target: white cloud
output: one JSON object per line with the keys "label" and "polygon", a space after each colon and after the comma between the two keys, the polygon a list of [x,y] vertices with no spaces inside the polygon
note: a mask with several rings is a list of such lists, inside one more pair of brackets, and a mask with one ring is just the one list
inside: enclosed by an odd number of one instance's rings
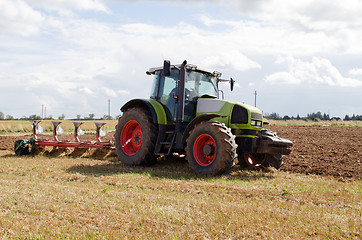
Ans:
{"label": "white cloud", "polygon": [[288,72],[279,72],[266,76],[265,80],[267,83],[274,84],[299,84],[303,81],[302,80],[295,77],[294,77],[292,73]]}
{"label": "white cloud", "polygon": [[228,52],[223,52],[217,55],[213,55],[206,57],[202,62],[201,60],[200,65],[210,69],[233,69],[239,71],[244,71],[250,69],[256,68],[260,69],[261,68],[260,64],[259,64],[252,60],[247,57],[241,53],[235,50],[236,51]]}
{"label": "white cloud", "polygon": [[90,89],[86,87],[82,88],[81,89],[80,87],[79,92],[84,93],[90,95],[94,94],[94,92]]}
{"label": "white cloud", "polygon": [[117,93],[121,95],[125,94],[128,95],[130,94],[130,91],[126,90],[118,90]]}
{"label": "white cloud", "polygon": [[99,11],[103,12],[110,13],[110,11],[108,7],[101,1],[97,0],[44,0],[23,0],[26,1],[33,6],[38,8],[42,8],[49,11],[56,11],[60,13],[66,13],[73,10],[86,10]]}
{"label": "white cloud", "polygon": [[[272,72],[264,80],[271,84],[301,84],[341,86],[361,86],[361,80],[344,77],[340,72],[341,61],[335,67],[331,63],[334,56],[351,52],[357,56],[362,53],[360,23],[351,21],[360,18],[348,7],[344,7],[347,16],[345,20],[338,16],[336,20],[327,21],[330,16],[302,11],[299,7],[308,9],[308,4],[299,3],[295,6],[288,3],[278,8],[266,1],[242,1],[230,0],[198,1],[204,8],[197,12],[193,18],[187,17],[175,24],[159,24],[149,15],[134,17],[135,11],[118,18],[119,10],[112,8],[113,15],[104,15],[110,12],[106,1],[94,0],[0,0],[0,81],[4,82],[0,94],[0,100],[19,95],[34,102],[26,101],[23,111],[27,115],[34,114],[34,109],[31,105],[37,106],[46,103],[49,110],[57,111],[54,116],[63,112],[69,117],[90,112],[100,115],[106,114],[99,111],[110,97],[118,100],[113,111],[118,113],[120,105],[130,99],[148,97],[152,82],[152,77],[146,76],[145,71],[150,67],[161,66],[163,59],[170,59],[173,64],[180,64],[185,58],[189,62],[208,69],[223,72],[227,77],[241,75],[240,79],[253,79],[252,82],[241,83],[241,91],[260,86],[258,82],[267,72]],[[235,15],[205,15],[210,3],[233,7]],[[163,2],[160,11],[165,10],[164,5],[169,6],[179,1]],[[355,76],[360,75],[361,69],[353,69],[348,73]],[[277,63],[271,61],[278,56],[294,56],[294,58],[280,58]],[[334,23],[345,28],[332,31]],[[280,1],[270,1],[276,6],[280,6]],[[331,56],[329,60],[314,56]],[[274,70],[283,68],[284,64],[290,67],[286,70]],[[112,7],[117,6],[117,1],[112,1]],[[194,13],[194,1],[190,2]],[[7,110],[0,111],[15,115]],[[300,59],[312,59],[308,61]]]}
{"label": "white cloud", "polygon": [[323,0],[315,1],[311,0],[297,1],[280,0],[262,1],[253,1],[253,4],[246,0],[234,0],[232,1],[224,1],[225,3],[237,10],[247,14],[251,17],[261,19],[269,23],[287,24],[303,30],[317,31],[334,30],[338,30],[344,27],[352,27],[357,25],[361,26],[361,22],[362,18],[361,14],[362,8],[362,2],[358,0],[347,0],[343,1],[333,0]]}
{"label": "white cloud", "polygon": [[40,12],[35,10],[29,6],[26,2],[19,0],[2,0],[0,3],[0,34],[3,33],[20,34],[18,35],[26,36],[33,35],[38,33],[43,22],[44,18]]}
{"label": "white cloud", "polygon": [[349,72],[350,75],[361,75],[362,77],[362,68],[353,68],[355,69],[351,69]]}
{"label": "white cloud", "polygon": [[[263,0],[254,1],[246,0],[199,0],[196,6],[207,5],[221,6],[228,11],[224,13],[233,17],[242,15],[244,21],[220,20],[204,15],[199,18],[208,27],[222,24],[229,27],[233,26],[242,30],[243,35],[239,35],[239,40],[246,38],[250,40],[251,45],[246,45],[252,50],[258,51],[259,47],[262,45],[261,51],[282,51],[286,54],[294,52],[300,54],[308,55],[316,52],[343,53],[355,54],[362,53],[362,45],[359,43],[362,38],[362,1],[358,0],[347,0],[343,1],[333,0],[322,0],[318,1],[310,0],[297,1],[283,0],[271,0],[267,1]],[[255,31],[243,31],[246,28],[241,28],[242,23],[245,25],[253,22],[259,24],[259,28],[251,28]],[[185,5],[185,2],[190,2],[193,7],[196,1],[188,0],[168,2],[168,4],[179,4]],[[166,2],[163,0],[152,0],[155,2]]]}
{"label": "white cloud", "polygon": [[[313,57],[311,62],[304,61],[300,59],[295,59],[291,57],[283,59],[288,63],[289,67],[289,72],[279,72],[271,74],[266,76],[264,80],[268,83],[273,84],[304,84],[318,84],[341,87],[357,87],[362,86],[362,81],[357,79],[343,77],[336,67],[332,65],[328,59]],[[284,61],[278,58],[277,63],[281,63]]]}

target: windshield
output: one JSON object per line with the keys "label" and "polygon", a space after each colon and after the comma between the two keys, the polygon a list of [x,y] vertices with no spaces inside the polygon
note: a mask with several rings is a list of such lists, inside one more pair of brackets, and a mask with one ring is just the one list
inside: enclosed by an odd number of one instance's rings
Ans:
{"label": "windshield", "polygon": [[174,120],[176,117],[177,103],[178,87],[177,85],[179,77],[180,74],[178,69],[172,69],[171,72],[170,76],[164,76],[161,71],[156,71],[155,73],[154,84],[151,93],[151,98],[155,99],[161,103],[166,107],[166,114],[171,118]]}
{"label": "windshield", "polygon": [[218,97],[217,78],[207,73],[195,71],[187,71],[186,74],[186,81],[185,86],[186,90],[186,94],[190,94],[189,98],[202,97],[200,96],[207,95],[217,97]]}

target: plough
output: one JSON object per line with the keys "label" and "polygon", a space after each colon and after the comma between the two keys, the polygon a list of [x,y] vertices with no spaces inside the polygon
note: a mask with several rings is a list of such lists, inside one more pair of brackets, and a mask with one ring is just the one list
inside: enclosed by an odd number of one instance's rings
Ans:
{"label": "plough", "polygon": [[[100,137],[105,135],[101,128],[107,123],[95,122],[96,128],[96,141],[80,141],[79,137],[83,132],[80,127],[84,122],[73,122],[74,126],[74,141],[64,140],[59,140],[58,135],[62,133],[63,130],[60,128],[61,121],[52,121],[53,127],[53,140],[43,139],[38,138],[37,134],[42,132],[42,129],[39,123],[42,121],[37,120],[35,121],[29,121],[32,125],[32,137],[28,140],[17,140],[14,145],[14,150],[16,155],[25,155],[30,153],[33,148],[39,146],[44,147],[63,148],[75,148],[73,149],[82,148],[101,148],[114,149],[114,144],[110,141],[102,141]],[[31,146],[31,150],[29,149]]]}

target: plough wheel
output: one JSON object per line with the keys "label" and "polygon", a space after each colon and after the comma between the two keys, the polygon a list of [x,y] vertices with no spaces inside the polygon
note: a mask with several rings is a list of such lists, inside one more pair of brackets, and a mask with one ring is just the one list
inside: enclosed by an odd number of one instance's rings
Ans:
{"label": "plough wheel", "polygon": [[25,140],[17,140],[14,144],[14,151],[16,155],[20,156],[29,154],[29,145],[27,141]]}
{"label": "plough wheel", "polygon": [[146,110],[139,108],[129,108],[123,115],[120,119],[116,127],[115,140],[116,154],[117,152],[118,157],[124,164],[136,166],[139,165],[151,165],[155,160],[153,154],[157,137],[157,127],[153,122],[150,113]]}

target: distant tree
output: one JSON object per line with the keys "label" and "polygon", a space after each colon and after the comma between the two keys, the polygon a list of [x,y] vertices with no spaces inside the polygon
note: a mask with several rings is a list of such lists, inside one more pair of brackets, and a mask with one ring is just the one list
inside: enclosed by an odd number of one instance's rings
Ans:
{"label": "distant tree", "polygon": [[314,113],[314,112],[310,114],[307,114],[307,119],[315,121],[315,120],[319,120],[323,119],[323,116],[321,112]]}
{"label": "distant tree", "polygon": [[330,118],[329,114],[324,113],[323,116],[323,118],[321,119],[326,120],[330,120]]}
{"label": "distant tree", "polygon": [[118,115],[114,118],[117,119],[117,120],[122,117],[122,114]]}
{"label": "distant tree", "polygon": [[6,120],[14,120],[14,117],[10,115],[6,115]]}
{"label": "distant tree", "polygon": [[339,117],[333,117],[329,120],[334,120],[338,121],[342,119]]}
{"label": "distant tree", "polygon": [[4,113],[0,112],[0,120],[4,120],[4,116],[5,117]]}
{"label": "distant tree", "polygon": [[88,117],[85,117],[86,120],[94,120],[95,114],[91,113],[90,113]]}
{"label": "distant tree", "polygon": [[65,115],[63,114],[57,118],[59,119],[57,120],[64,120],[65,119]]}
{"label": "distant tree", "polygon": [[281,118],[278,113],[273,113],[269,114],[266,114],[265,118],[270,119],[276,120],[280,120]]}
{"label": "distant tree", "polygon": [[352,119],[347,115],[344,116],[346,117],[342,120],[346,121],[350,121]]}
{"label": "distant tree", "polygon": [[77,115],[77,120],[81,120],[81,115]]}
{"label": "distant tree", "polygon": [[283,118],[283,120],[290,120],[291,118],[287,115],[286,114]]}
{"label": "distant tree", "polygon": [[28,118],[28,120],[41,120],[41,117],[37,115],[33,114],[35,115],[30,115]]}
{"label": "distant tree", "polygon": [[113,117],[108,115],[104,115],[102,118],[102,120],[112,120],[113,118]]}
{"label": "distant tree", "polygon": [[[360,121],[362,120],[362,115],[357,115],[353,114],[352,117],[349,117],[349,120]],[[347,114],[345,118],[348,116]]]}
{"label": "distant tree", "polygon": [[299,115],[298,113],[296,119],[299,120],[301,119]]}
{"label": "distant tree", "polygon": [[53,120],[53,119],[52,115],[49,115],[49,116],[44,119],[46,120]]}

